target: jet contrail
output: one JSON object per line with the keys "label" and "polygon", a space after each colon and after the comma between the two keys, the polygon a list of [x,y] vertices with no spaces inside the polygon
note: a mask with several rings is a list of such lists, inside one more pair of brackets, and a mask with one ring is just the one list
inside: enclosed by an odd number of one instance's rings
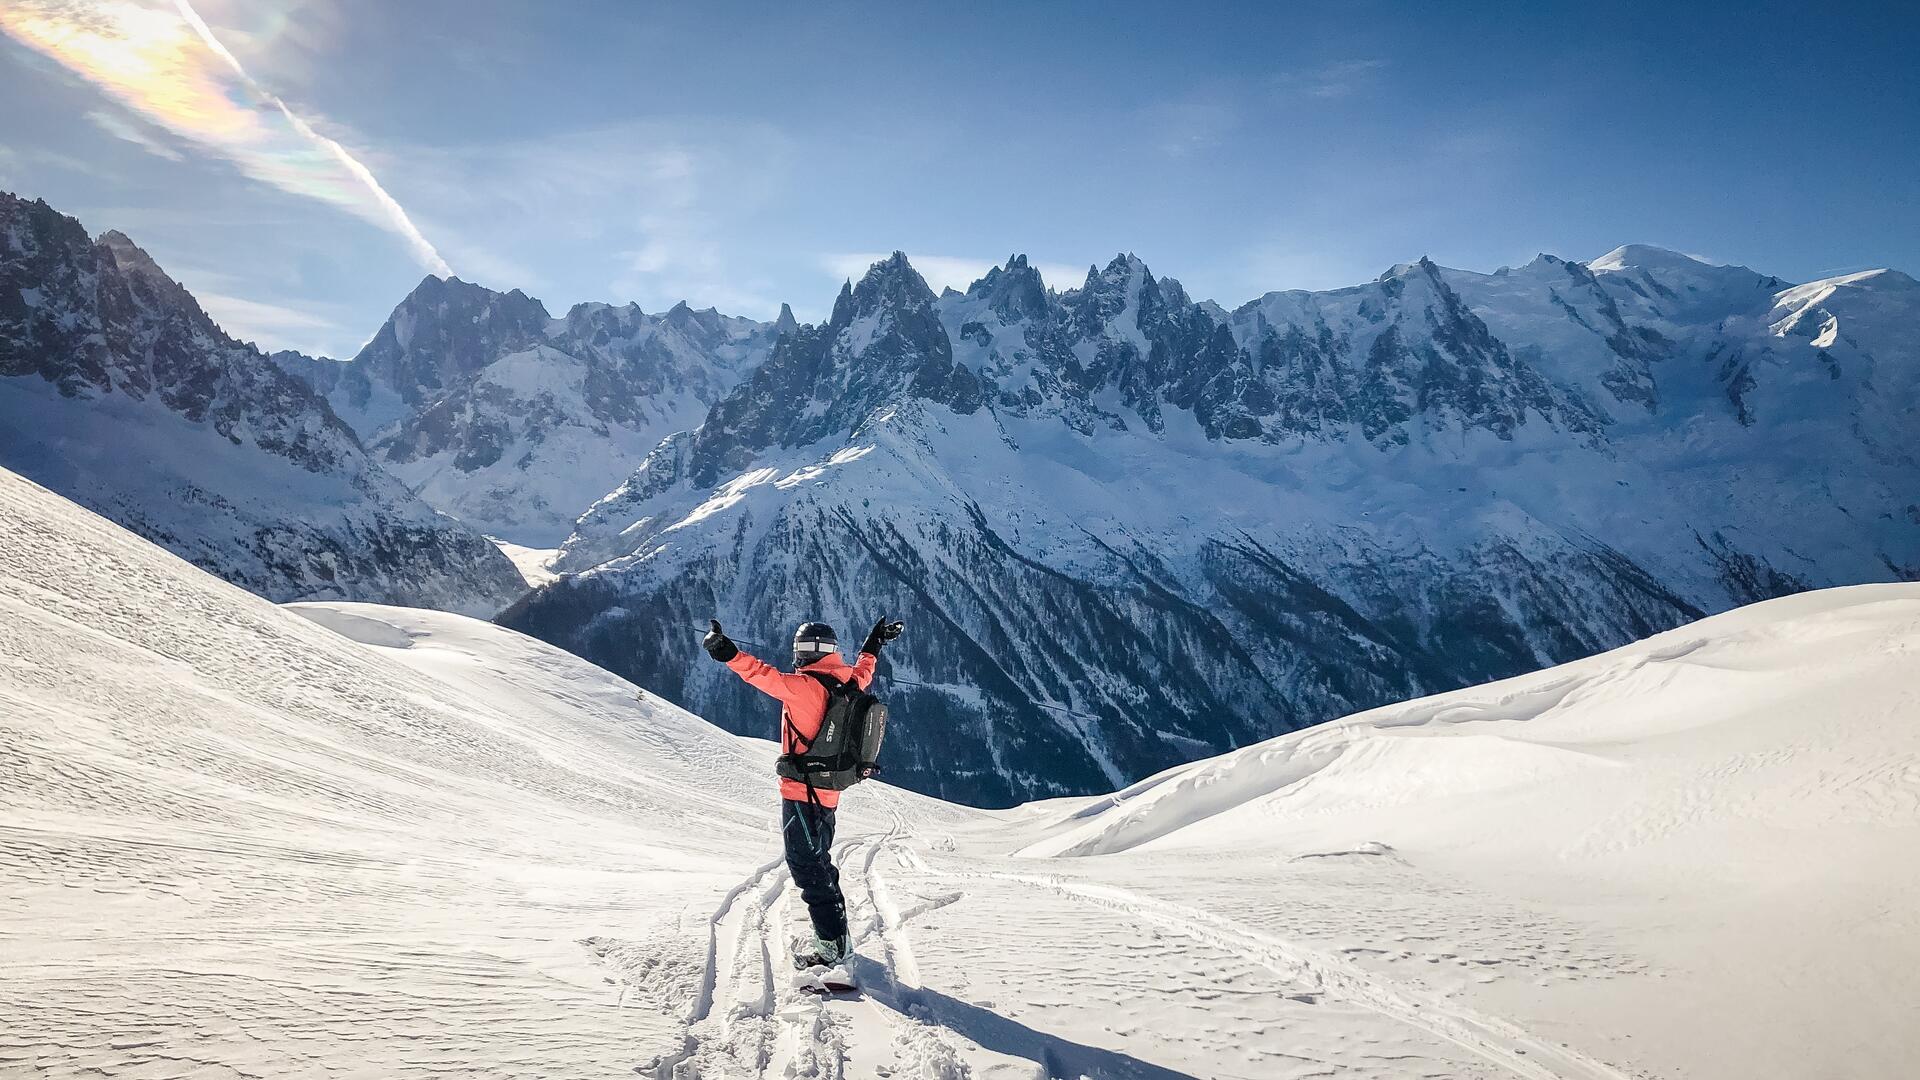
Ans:
{"label": "jet contrail", "polygon": [[208,47],[228,65],[251,91],[276,107],[298,134],[324,148],[369,190],[393,226],[406,241],[417,259],[437,274],[449,277],[453,270],[413,223],[404,210],[379,183],[373,173],[338,142],[317,131],[289,109],[281,99],[264,88],[248,74],[236,57],[223,46],[187,0],[175,0],[181,16]]}

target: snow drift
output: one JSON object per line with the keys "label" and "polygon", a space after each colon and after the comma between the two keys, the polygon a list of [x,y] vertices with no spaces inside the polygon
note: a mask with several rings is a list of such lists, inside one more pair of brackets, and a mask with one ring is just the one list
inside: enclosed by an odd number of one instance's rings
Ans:
{"label": "snow drift", "polygon": [[[1561,1013],[1562,1031],[1633,1041],[1634,1059],[1658,1076],[1907,1076],[1920,1066],[1920,1040],[1911,1034],[1920,936],[1913,898],[1920,889],[1920,585],[1832,588],[1752,605],[1582,661],[1526,676],[1374,710],[1157,775],[1108,797],[1028,810],[1025,856],[1124,854],[1129,865],[1199,867],[1205,879],[1228,859],[1241,875],[1285,883],[1338,863],[1387,887],[1410,876],[1498,900],[1474,919],[1509,921],[1513,900],[1601,932],[1662,981],[1605,989],[1599,976],[1571,995],[1504,988],[1502,998]],[[1460,933],[1444,904],[1429,910],[1420,938],[1443,940]],[[1357,954],[1388,957],[1369,942]]]}

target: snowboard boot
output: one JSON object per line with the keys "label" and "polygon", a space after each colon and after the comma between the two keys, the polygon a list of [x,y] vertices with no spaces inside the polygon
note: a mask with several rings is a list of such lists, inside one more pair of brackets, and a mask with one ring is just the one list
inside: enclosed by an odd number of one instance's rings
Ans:
{"label": "snowboard boot", "polygon": [[796,969],[803,970],[818,967],[833,967],[845,964],[852,954],[850,939],[845,935],[833,940],[814,937],[811,950],[797,950],[794,960]]}

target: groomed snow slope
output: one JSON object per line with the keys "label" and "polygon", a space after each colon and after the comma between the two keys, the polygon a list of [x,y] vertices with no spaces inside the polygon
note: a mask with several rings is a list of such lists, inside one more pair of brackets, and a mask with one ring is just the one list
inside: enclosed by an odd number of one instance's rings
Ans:
{"label": "groomed snow slope", "polygon": [[828,1003],[796,995],[780,969],[801,912],[775,856],[769,744],[732,737],[544,644],[456,615],[358,605],[269,606],[16,476],[0,474],[0,1076],[1059,1077],[1902,1077],[1920,1067],[1920,925],[1920,586],[1835,590],[1752,607],[1571,666],[1365,714],[1162,775],[1117,795],[980,814],[873,785],[848,796],[839,851],[867,995]]}

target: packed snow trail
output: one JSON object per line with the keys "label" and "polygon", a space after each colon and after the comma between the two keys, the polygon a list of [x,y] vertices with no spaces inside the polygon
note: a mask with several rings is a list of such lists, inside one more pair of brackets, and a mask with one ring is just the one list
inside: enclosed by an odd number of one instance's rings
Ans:
{"label": "packed snow trail", "polygon": [[1115,795],[978,813],[870,782],[847,797],[838,849],[863,993],[824,999],[795,990],[787,958],[806,921],[779,856],[769,743],[733,737],[569,655],[490,625],[446,614],[340,603],[274,608],[41,489],[0,474],[0,1076],[636,1076],[1182,1080],[1410,1076],[1583,1080],[1912,1075],[1920,1058],[1920,856],[1920,587],[1839,589],[1760,605],[1552,671],[1359,715],[1149,779]]}

